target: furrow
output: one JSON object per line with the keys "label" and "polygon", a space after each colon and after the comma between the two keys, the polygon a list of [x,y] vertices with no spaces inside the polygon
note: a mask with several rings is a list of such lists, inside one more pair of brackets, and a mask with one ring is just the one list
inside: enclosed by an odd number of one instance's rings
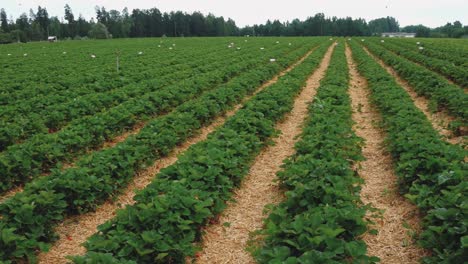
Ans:
{"label": "furrow", "polygon": [[150,166],[143,171],[139,172],[118,198],[112,201],[107,201],[94,212],[72,217],[66,220],[56,228],[56,233],[61,237],[48,252],[39,255],[39,263],[65,263],[67,255],[80,255],[86,252],[85,248],[81,245],[89,237],[96,232],[98,226],[115,217],[115,210],[136,203],[133,199],[137,190],[144,189],[154,178],[161,170],[173,164],[177,161],[177,157],[184,152],[191,146],[206,139],[209,134],[225,123],[226,119],[232,116],[253,96],[267,87],[277,82],[278,78],[289,72],[311,54],[315,48],[307,53],[299,60],[256,89],[254,93],[244,98],[241,103],[234,106],[232,110],[213,120],[211,124],[201,129],[198,135],[191,138],[176,148],[167,156],[161,159],[157,160]]}
{"label": "furrow", "polygon": [[262,227],[264,217],[263,212],[265,206],[269,204],[278,204],[282,199],[282,193],[275,182],[276,174],[281,168],[283,160],[294,153],[294,145],[302,130],[303,123],[308,113],[308,105],[313,99],[329,64],[333,49],[332,45],[325,55],[320,65],[308,79],[305,87],[296,99],[292,110],[281,123],[276,125],[276,129],[282,134],[273,140],[275,145],[265,148],[255,160],[248,174],[235,194],[233,198],[235,202],[230,202],[227,208],[217,223],[208,226],[205,230],[206,234],[203,239],[203,250],[198,258],[198,263],[255,263],[252,257],[246,250],[249,234]]}
{"label": "furrow", "polygon": [[[159,115],[163,115],[172,110],[184,101],[191,100],[198,97],[203,92],[214,89],[223,83],[234,78],[247,69],[261,65],[260,59],[249,57],[250,60],[239,62],[226,68],[220,69],[196,77],[190,82],[186,80],[176,85],[149,94],[140,100],[133,99],[110,110],[78,120],[57,133],[37,136],[22,144],[13,146],[0,154],[0,173],[4,175],[0,182],[0,192],[28,182],[40,175],[51,170],[60,162],[69,162],[91,149],[98,148],[101,144],[142,121],[147,121]],[[280,51],[276,51],[270,55],[285,56]]]}
{"label": "furrow", "polygon": [[373,55],[368,49],[364,47],[364,50],[384,68],[388,73],[394,77],[396,81],[409,95],[414,102],[416,107],[421,110],[431,123],[434,129],[438,131],[444,138],[448,142],[452,144],[464,144],[465,139],[461,136],[456,136],[452,131],[448,129],[449,123],[456,120],[451,116],[444,110],[433,113],[430,109],[430,103],[428,99],[423,96],[419,96],[415,91],[413,87],[406,81],[400,77],[398,73],[391,67],[387,65],[380,59]]}
{"label": "furrow", "polygon": [[363,151],[364,160],[357,165],[357,169],[360,176],[364,181],[360,195],[363,202],[379,210],[381,213],[368,213],[368,217],[375,223],[370,227],[378,231],[377,235],[366,233],[363,238],[368,246],[368,254],[377,256],[381,259],[381,263],[418,263],[419,258],[428,253],[417,246],[413,240],[411,233],[420,230],[419,224],[421,220],[416,206],[407,200],[398,193],[397,177],[393,170],[392,158],[383,148],[385,135],[383,131],[375,126],[380,122],[379,114],[369,102],[369,92],[366,79],[360,75],[352,58],[351,50],[347,46],[346,53],[351,76],[349,92],[352,102],[353,113],[352,117],[355,122],[354,129],[357,135],[365,140]]}
{"label": "furrow", "polygon": [[[204,141],[194,145],[177,159],[175,164],[161,171],[149,186],[135,196],[135,204],[117,212],[117,216],[99,227],[99,232],[90,237],[85,244],[88,251],[84,256],[72,258],[77,263],[84,263],[101,259],[109,261],[135,261],[141,263],[156,261],[163,263],[179,263],[184,261],[186,257],[193,257],[201,239],[202,228],[212,219],[223,211],[226,201],[230,199],[233,188],[239,184],[248,171],[255,158],[275,134],[275,123],[282,119],[286,113],[291,111],[295,96],[299,93],[312,69],[316,68],[329,46],[325,41],[319,49],[286,76],[254,97],[239,111]],[[123,237],[131,238],[132,244],[141,246],[129,248]],[[99,246],[114,240],[112,249]],[[127,215],[133,218],[129,223]],[[145,248],[144,253],[140,248]]]}

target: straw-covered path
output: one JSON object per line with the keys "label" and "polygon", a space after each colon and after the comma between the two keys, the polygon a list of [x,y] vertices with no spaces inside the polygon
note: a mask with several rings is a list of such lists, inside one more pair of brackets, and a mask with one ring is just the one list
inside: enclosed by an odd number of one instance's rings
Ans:
{"label": "straw-covered path", "polygon": [[[95,149],[91,149],[86,152],[88,154],[106,149],[111,148],[122,142],[126,140],[129,136],[138,134],[147,122],[139,122],[132,128],[117,136],[116,137],[106,141],[99,147]],[[2,195],[0,195],[0,203],[2,203],[8,199],[21,192],[24,190],[24,186],[22,185],[12,189],[8,191]],[[62,164],[61,168],[59,169],[64,170],[75,167],[75,162],[85,155],[81,154],[74,158],[73,161]],[[44,177],[50,175],[50,171],[42,174],[41,177]]]}
{"label": "straw-covered path", "polygon": [[[217,118],[208,126],[201,129],[198,135],[188,140],[176,148],[166,157],[155,161],[153,165],[138,173],[129,185],[115,201],[108,201],[99,207],[95,212],[91,212],[81,215],[71,217],[67,219],[55,229],[60,238],[52,247],[48,252],[44,252],[39,255],[39,263],[48,263],[52,264],[69,262],[65,256],[74,255],[82,255],[87,251],[81,244],[85,242],[87,238],[94,234],[97,230],[98,226],[113,218],[117,209],[133,204],[134,202],[133,198],[136,190],[140,190],[146,187],[160,170],[173,164],[177,161],[177,157],[182,153],[187,150],[190,146],[206,139],[209,134],[225,123],[226,119],[236,113],[243,105],[248,100],[254,95],[269,86],[277,82],[278,78],[286,74],[299,64],[313,52],[314,49],[307,53],[298,61],[278,74],[273,78],[256,89],[253,95],[247,97],[239,104],[222,116]],[[106,147],[112,147],[117,143],[122,141],[129,135],[137,133],[142,127],[138,126],[135,131],[130,131],[119,137],[113,142],[106,145]]]}
{"label": "straw-covered path", "polygon": [[255,160],[248,174],[233,196],[235,202],[231,202],[217,222],[207,227],[203,239],[203,250],[197,255],[197,263],[255,263],[252,257],[246,249],[251,232],[262,228],[264,216],[263,212],[266,205],[279,203],[283,198],[282,192],[275,181],[277,172],[281,169],[282,161],[294,153],[294,145],[302,130],[302,126],[308,114],[308,105],[313,99],[329,64],[334,46],[333,44],[326,53],[320,65],[308,79],[305,87],[295,100],[292,111],[275,128],[281,132],[280,137],[274,138],[274,144],[265,148]]}
{"label": "straw-covered path", "polygon": [[369,228],[378,230],[377,236],[366,232],[363,238],[368,247],[368,255],[380,257],[382,263],[419,263],[419,259],[427,253],[416,245],[412,238],[412,234],[419,231],[420,218],[417,207],[398,193],[397,178],[394,172],[391,156],[384,149],[385,134],[380,128],[376,127],[380,121],[378,113],[371,104],[369,98],[369,92],[366,79],[360,75],[352,58],[351,50],[347,46],[346,54],[350,72],[350,87],[349,92],[352,102],[353,113],[352,117],[355,122],[354,129],[357,135],[365,140],[363,148],[363,154],[366,160],[357,164],[357,170],[360,176],[365,182],[360,193],[361,199],[365,204],[369,204],[380,211],[380,213],[369,213],[370,219],[376,223]]}
{"label": "straw-covered path", "polygon": [[431,111],[430,106],[430,102],[426,97],[418,95],[410,84],[398,75],[398,73],[391,67],[387,65],[380,59],[371,53],[368,49],[364,47],[364,50],[376,61],[391,75],[393,76],[395,80],[409,95],[413,101],[416,107],[424,113],[424,114],[431,123],[433,128],[448,142],[452,144],[466,144],[465,139],[461,136],[456,136],[448,127],[451,121],[456,120],[445,111],[439,111],[435,112]]}

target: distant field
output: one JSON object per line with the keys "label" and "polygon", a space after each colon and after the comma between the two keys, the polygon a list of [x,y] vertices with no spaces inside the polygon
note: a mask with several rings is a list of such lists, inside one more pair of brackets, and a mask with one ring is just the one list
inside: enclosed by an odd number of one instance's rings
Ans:
{"label": "distant field", "polygon": [[[63,263],[72,255],[75,263],[182,263],[194,260],[200,263],[221,262],[228,256],[244,263],[321,263],[340,262],[373,263],[378,261],[400,263],[418,262],[421,256],[429,263],[461,263],[466,256],[467,234],[466,197],[467,193],[466,138],[468,128],[468,40],[302,37],[232,37],[228,38],[160,38],[71,41],[0,45],[0,263]],[[245,252],[246,238],[235,244],[210,238],[217,226],[223,230],[222,237],[249,237],[253,255]],[[401,237],[374,238],[370,231],[401,233]],[[371,210],[362,203],[387,212],[378,220],[369,216]],[[243,197],[244,181],[254,185],[251,198]],[[247,235],[253,226],[261,226],[259,239]],[[368,220],[381,223],[396,219],[391,231]],[[236,212],[259,216],[234,221]],[[271,185],[279,177],[279,188],[261,190],[262,184]],[[390,249],[402,253],[395,259],[384,254]],[[274,204],[265,216],[259,208],[270,203]],[[229,201],[234,197],[240,203],[239,208]],[[410,210],[411,214],[395,213],[402,209]],[[270,195],[281,198],[260,201]],[[255,171],[266,172],[263,179]]]}

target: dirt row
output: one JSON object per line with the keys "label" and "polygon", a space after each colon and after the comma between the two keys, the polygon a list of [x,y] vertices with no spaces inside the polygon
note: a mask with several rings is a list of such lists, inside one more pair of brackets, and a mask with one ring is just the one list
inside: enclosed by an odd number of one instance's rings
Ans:
{"label": "dirt row", "polygon": [[427,253],[415,245],[411,235],[419,230],[420,219],[417,207],[398,193],[397,178],[394,172],[391,155],[385,151],[384,146],[385,133],[377,127],[380,121],[379,114],[371,104],[369,98],[369,91],[366,79],[360,75],[352,58],[351,50],[347,46],[346,51],[347,60],[350,72],[350,87],[349,92],[352,103],[353,113],[352,117],[355,122],[354,129],[357,135],[365,140],[365,144],[362,149],[365,160],[356,165],[357,172],[365,182],[360,193],[361,199],[365,204],[369,204],[380,211],[376,213],[369,212],[368,217],[375,223],[369,227],[378,231],[377,236],[367,233],[362,237],[368,246],[368,255],[377,256],[381,259],[381,263],[418,263],[419,258]]}
{"label": "dirt row", "polygon": [[[102,146],[92,150],[88,150],[87,155],[93,152],[97,152],[105,149],[114,147],[118,144],[126,140],[129,136],[138,134],[139,132],[145,125],[145,124],[149,122],[139,122],[131,129],[114,138],[111,140],[104,142]],[[24,191],[24,186],[18,186],[8,191],[2,195],[0,195],[0,203],[4,202],[4,201],[20,192]],[[75,163],[78,159],[84,155],[80,155],[71,162],[65,163],[60,168],[64,170],[75,167]],[[51,173],[45,173],[40,176],[43,177],[49,175]]]}
{"label": "dirt row", "polygon": [[248,174],[244,179],[240,187],[235,192],[233,198],[235,202],[230,203],[216,224],[211,225],[205,229],[206,233],[203,238],[203,250],[197,259],[197,263],[255,263],[252,257],[245,249],[249,240],[249,234],[262,227],[264,216],[263,211],[265,206],[271,204],[277,204],[284,198],[275,180],[276,175],[285,159],[294,153],[294,145],[302,130],[303,123],[308,115],[308,106],[313,99],[329,64],[334,46],[333,44],[326,53],[320,65],[308,79],[304,88],[295,100],[292,111],[275,128],[281,132],[280,136],[274,139],[274,144],[264,149],[255,160]]}
{"label": "dirt row", "polygon": [[[378,125],[381,117],[370,102],[368,89],[366,80],[359,74],[354,63],[350,50],[348,46],[346,52],[350,73],[350,88],[349,92],[352,102],[353,114],[352,118],[356,123],[354,129],[358,136],[364,138],[363,154],[367,160],[355,165],[356,170],[366,183],[362,186],[361,198],[363,202],[377,209],[377,213],[371,211],[368,216],[374,223],[369,229],[377,229],[378,235],[367,233],[361,238],[368,244],[368,255],[378,256],[382,263],[418,263],[420,258],[430,253],[416,245],[414,237],[420,230],[419,224],[421,220],[417,207],[398,193],[397,178],[394,172],[391,156],[384,148],[385,133]],[[325,57],[319,69],[311,76],[306,87],[296,100],[293,110],[276,128],[282,133],[278,138],[274,140],[274,145],[264,149],[256,159],[248,175],[234,195],[234,202],[229,203],[227,208],[218,221],[205,229],[205,234],[203,238],[203,249],[197,257],[197,263],[256,263],[246,248],[251,234],[262,227],[263,220],[266,216],[263,213],[266,205],[277,204],[284,198],[282,191],[277,187],[276,174],[281,168],[283,160],[294,153],[294,143],[298,140],[297,136],[301,133],[301,126],[307,114],[307,104],[312,101],[320,80],[324,75],[329,63],[331,52],[330,50]],[[387,67],[380,62],[402,84],[402,80]],[[409,92],[413,91],[406,83],[404,88]],[[437,127],[434,120],[429,120]]]}
{"label": "dirt row", "polygon": [[[384,149],[384,132],[378,127],[379,115],[369,102],[367,84],[364,78],[360,76],[352,59],[351,52],[348,47],[346,51],[350,74],[350,96],[352,100],[354,127],[357,134],[366,140],[362,151],[367,160],[355,165],[358,173],[365,181],[361,194],[361,200],[380,210],[380,214],[368,216],[376,223],[371,227],[378,230],[378,235],[367,234],[362,237],[368,245],[369,255],[375,255],[381,258],[381,263],[417,263],[420,258],[428,253],[415,245],[411,235],[419,231],[420,218],[416,207],[398,194],[391,156]],[[197,263],[254,263],[253,257],[245,250],[251,232],[262,228],[264,205],[279,203],[284,197],[276,182],[276,174],[281,168],[283,160],[294,153],[294,144],[301,131],[303,122],[307,116],[307,106],[312,101],[329,64],[333,46],[326,54],[318,69],[312,74],[303,90],[294,103],[294,108],[276,128],[281,132],[280,136],[274,139],[275,144],[264,149],[256,159],[241,186],[235,191],[234,202],[230,203],[218,222],[207,227],[203,239],[203,251],[198,255]],[[67,255],[81,255],[86,251],[80,244],[97,231],[97,226],[113,218],[117,209],[133,203],[134,191],[144,188],[162,168],[169,166],[177,161],[177,157],[192,145],[205,139],[207,135],[223,124],[228,117],[233,115],[244,104],[241,103],[222,117],[217,118],[212,124],[202,129],[199,135],[189,140],[174,150],[168,157],[158,160],[150,167],[136,175],[133,181],[115,201],[108,201],[94,212],[79,216],[69,218],[56,229],[60,237],[48,253],[42,253],[39,257],[40,263],[65,263]],[[378,62],[392,74],[400,85],[405,88],[413,99],[416,106],[424,112],[435,128],[453,144],[459,143],[461,139],[453,137],[441,122],[448,118],[439,113],[435,116],[428,109],[427,99],[416,96],[411,87],[381,61],[374,57]],[[300,61],[260,87],[257,92],[276,82],[279,77],[287,73],[311,53],[307,53]],[[128,132],[111,142],[107,143],[105,147],[111,147],[140,129]]]}
{"label": "dirt row", "polygon": [[[206,139],[209,134],[225,123],[228,118],[236,113],[243,105],[248,100],[254,95],[269,86],[277,82],[278,78],[286,74],[308,57],[314,51],[311,50],[295,63],[258,88],[252,95],[247,97],[239,104],[222,116],[215,119],[210,125],[205,127],[200,130],[198,135],[188,140],[176,148],[166,157],[155,161],[153,165],[140,172],[134,177],[132,181],[119,197],[113,201],[108,201],[102,205],[94,212],[68,218],[61,224],[55,230],[60,237],[48,252],[44,252],[39,255],[39,263],[67,263],[66,255],[80,255],[85,253],[85,248],[81,245],[89,237],[97,231],[97,227],[107,221],[113,218],[117,209],[133,204],[134,200],[135,191],[143,189],[153,180],[155,175],[162,169],[167,167],[175,163],[179,155],[187,150],[190,146]],[[142,124],[137,126],[134,130],[127,132],[118,137],[111,142],[106,142],[105,147],[111,147],[124,140],[129,136],[137,133],[143,126]]]}
{"label": "dirt row", "polygon": [[468,92],[468,88],[467,87],[463,87],[452,80],[446,76],[434,70],[430,69],[426,66],[421,63],[408,59],[407,58],[402,56],[394,51],[391,50],[385,47],[382,48],[384,48],[389,52],[396,56],[400,57],[404,59],[421,67],[425,68],[438,75],[442,78],[446,80],[449,84],[460,87],[461,90],[462,88],[465,92],[466,93]]}
{"label": "dirt row", "polygon": [[398,84],[407,92],[414,102],[416,107],[421,111],[422,111],[427,118],[431,123],[434,129],[438,131],[441,136],[448,142],[452,144],[460,144],[465,143],[463,136],[455,136],[452,131],[448,129],[450,122],[456,120],[445,111],[432,112],[430,109],[430,103],[428,99],[423,96],[419,96],[407,81],[400,77],[394,69],[387,65],[380,59],[375,56],[366,48],[364,48],[367,54],[374,58],[389,74],[393,76]]}

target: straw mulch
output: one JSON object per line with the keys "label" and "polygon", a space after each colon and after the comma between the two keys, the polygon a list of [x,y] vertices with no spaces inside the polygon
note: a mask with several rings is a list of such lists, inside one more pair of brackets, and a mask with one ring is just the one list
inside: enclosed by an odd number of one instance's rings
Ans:
{"label": "straw mulch", "polygon": [[398,194],[397,183],[397,177],[394,173],[391,156],[384,149],[384,131],[374,126],[380,122],[379,115],[370,103],[366,80],[360,76],[352,59],[351,51],[348,46],[346,51],[351,77],[349,94],[352,100],[353,114],[353,119],[356,123],[354,129],[357,135],[365,140],[365,144],[363,148],[363,155],[367,159],[356,166],[359,174],[365,181],[360,194],[363,202],[382,211],[376,218],[375,214],[369,213],[368,217],[376,223],[369,228],[378,230],[377,236],[367,233],[362,237],[368,247],[368,255],[378,256],[382,263],[418,263],[420,258],[429,253],[418,247],[410,234],[419,232],[420,218],[417,207]]}
{"label": "straw mulch", "polygon": [[283,199],[283,195],[276,182],[276,174],[281,168],[283,160],[294,153],[294,145],[301,132],[303,123],[308,113],[308,104],[312,101],[328,66],[333,48],[330,48],[319,67],[308,80],[306,86],[295,100],[293,110],[276,127],[282,134],[273,140],[275,144],[264,149],[255,160],[248,174],[239,188],[235,192],[233,197],[235,201],[228,204],[227,208],[217,222],[207,227],[203,239],[203,250],[197,255],[197,263],[256,263],[246,249],[251,233],[262,228],[263,220],[265,216],[263,212],[266,205],[279,203]]}
{"label": "straw mulch", "polygon": [[[243,105],[248,99],[268,86],[276,82],[279,76],[281,76],[292,69],[296,64],[282,72],[258,88],[253,95],[246,97],[241,104],[236,105],[232,110],[227,112],[225,115],[215,119],[209,126],[202,128],[198,135],[190,139],[181,145],[174,149],[170,155],[157,161],[151,166],[137,174],[129,185],[115,201],[108,201],[102,205],[94,212],[68,218],[55,229],[60,238],[52,247],[48,252],[44,252],[39,255],[39,263],[67,263],[66,256],[73,255],[80,255],[84,254],[86,250],[81,244],[85,242],[87,238],[97,232],[97,227],[115,216],[115,211],[118,209],[134,203],[133,198],[136,190],[140,190],[146,187],[160,170],[173,164],[177,161],[177,157],[192,145],[206,139],[208,135],[225,122],[227,118],[235,114]],[[129,136],[138,133],[143,127],[145,123],[140,123],[131,131],[129,131],[117,137],[111,142],[106,143],[102,148],[110,148],[123,141]],[[304,59],[304,56],[298,63]]]}

